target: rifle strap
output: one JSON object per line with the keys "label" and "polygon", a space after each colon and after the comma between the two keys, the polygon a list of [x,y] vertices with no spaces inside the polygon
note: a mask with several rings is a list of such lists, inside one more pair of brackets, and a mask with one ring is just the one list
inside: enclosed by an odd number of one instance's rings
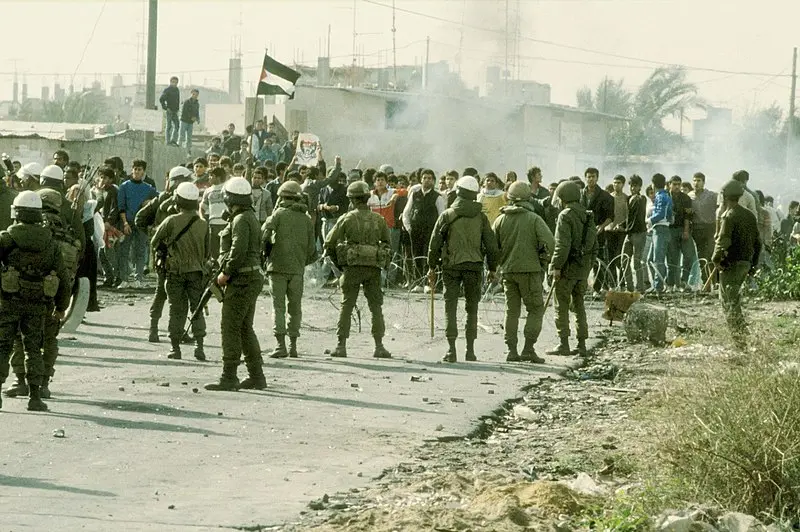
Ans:
{"label": "rifle strap", "polygon": [[175,245],[178,241],[191,227],[194,223],[194,222],[200,218],[196,216],[191,219],[188,223],[176,236],[169,245],[169,247]]}

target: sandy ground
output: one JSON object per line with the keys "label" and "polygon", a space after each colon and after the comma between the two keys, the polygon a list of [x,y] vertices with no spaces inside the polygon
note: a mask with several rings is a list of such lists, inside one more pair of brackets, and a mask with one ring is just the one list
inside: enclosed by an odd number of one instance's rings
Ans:
{"label": "sandy ground", "polygon": [[[100,297],[109,305],[101,313],[89,314],[76,334],[63,336],[49,413],[28,413],[23,400],[4,398],[2,412],[4,432],[0,461],[0,530],[200,530],[278,524],[294,520],[313,498],[364,486],[384,470],[412,457],[423,442],[461,436],[476,430],[478,420],[542,376],[558,374],[570,360],[552,358],[543,366],[504,363],[502,332],[502,297],[489,298],[481,304],[477,362],[445,365],[438,362],[446,347],[442,329],[443,301],[436,299],[436,338],[430,339],[427,296],[393,292],[386,298],[387,346],[394,360],[373,360],[369,313],[362,295],[362,334],[354,324],[348,359],[332,359],[323,353],[334,346],[338,295],[326,290],[307,291],[299,360],[266,361],[267,391],[205,392],[201,384],[216,380],[220,372],[219,306],[211,303],[205,364],[193,360],[191,346],[184,346],[184,361],[167,360],[166,332],[160,345],[146,343],[150,294]],[[271,301],[265,296],[260,300],[256,326],[264,351],[273,348]],[[555,342],[552,306],[548,311],[538,350],[543,351]],[[600,307],[594,304],[589,325],[597,324]],[[64,438],[53,435],[63,428]]]}

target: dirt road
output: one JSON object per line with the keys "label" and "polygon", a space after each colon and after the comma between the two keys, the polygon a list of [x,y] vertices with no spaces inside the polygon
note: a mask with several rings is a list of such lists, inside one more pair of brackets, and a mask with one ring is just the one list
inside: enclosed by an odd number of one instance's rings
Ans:
{"label": "dirt road", "polygon": [[[184,348],[184,361],[167,360],[168,342],[163,331],[161,344],[147,344],[149,295],[142,294],[115,302],[98,314],[90,314],[77,333],[63,338],[49,414],[26,413],[24,400],[4,398],[2,412],[4,429],[0,478],[0,530],[82,529],[87,530],[196,530],[278,524],[295,519],[313,498],[366,485],[370,478],[410,456],[425,440],[462,436],[476,429],[478,420],[542,375],[558,373],[569,360],[552,358],[546,365],[505,364],[502,337],[502,298],[482,303],[477,348],[478,363],[439,364],[446,346],[441,329],[442,301],[437,301],[437,338],[429,338],[426,297],[396,293],[386,298],[387,346],[395,358],[387,361],[372,360],[368,310],[362,295],[362,334],[355,325],[347,360],[331,359],[323,351],[334,346],[338,299],[320,290],[307,296],[299,359],[265,362],[269,388],[262,392],[215,393],[203,391],[202,384],[216,379],[220,372],[219,306],[212,302],[206,351],[210,362],[193,361],[190,345]],[[266,296],[260,300],[257,330],[264,350],[273,348],[271,304]],[[551,307],[546,316],[540,352],[555,341]],[[599,311],[589,321],[595,324]]]}

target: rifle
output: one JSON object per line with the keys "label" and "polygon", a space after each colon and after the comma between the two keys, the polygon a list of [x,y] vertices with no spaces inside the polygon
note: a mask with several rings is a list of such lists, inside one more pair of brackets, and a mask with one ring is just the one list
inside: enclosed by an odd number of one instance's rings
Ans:
{"label": "rifle", "polygon": [[202,295],[195,309],[189,318],[189,322],[186,327],[182,338],[187,336],[193,324],[205,309],[212,296],[220,303],[223,301],[224,293],[223,289],[218,285],[216,280],[218,275],[222,272],[222,264],[220,263],[217,267],[213,268],[210,278]]}

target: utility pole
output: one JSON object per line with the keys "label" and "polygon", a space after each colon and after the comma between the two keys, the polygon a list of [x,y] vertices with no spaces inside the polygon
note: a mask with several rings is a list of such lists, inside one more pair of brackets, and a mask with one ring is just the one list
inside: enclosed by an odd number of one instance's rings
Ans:
{"label": "utility pole", "polygon": [[392,25],[391,32],[392,30],[393,53],[393,77],[394,89],[397,90],[397,73],[396,50],[396,19],[395,0],[392,0]]}
{"label": "utility pole", "polygon": [[787,129],[786,162],[786,179],[792,178],[793,152],[794,122],[795,111],[797,71],[797,47],[793,48],[793,60],[792,71],[791,88]]}
{"label": "utility pole", "polygon": [[351,80],[351,87],[355,87],[355,73],[357,64],[357,60],[356,41],[357,36],[356,27],[356,6],[357,0],[353,0],[353,32],[352,55]]}
{"label": "utility pole", "polygon": [[505,53],[504,70],[503,74],[504,78],[504,95],[508,97],[508,55],[509,39],[508,35],[509,25],[509,10],[508,0],[505,0]]}
{"label": "utility pole", "polygon": [[[149,0],[148,30],[146,78],[146,109],[151,110],[156,109],[156,98],[155,94],[156,86],[157,39],[158,17],[158,0]],[[145,150],[144,159],[149,164],[153,165],[153,152],[154,132],[148,130],[145,134]]]}
{"label": "utility pole", "polygon": [[430,38],[431,37],[427,36],[426,41],[426,51],[425,62],[423,72],[423,89],[427,90],[428,86],[429,68],[429,58],[430,42]]}

